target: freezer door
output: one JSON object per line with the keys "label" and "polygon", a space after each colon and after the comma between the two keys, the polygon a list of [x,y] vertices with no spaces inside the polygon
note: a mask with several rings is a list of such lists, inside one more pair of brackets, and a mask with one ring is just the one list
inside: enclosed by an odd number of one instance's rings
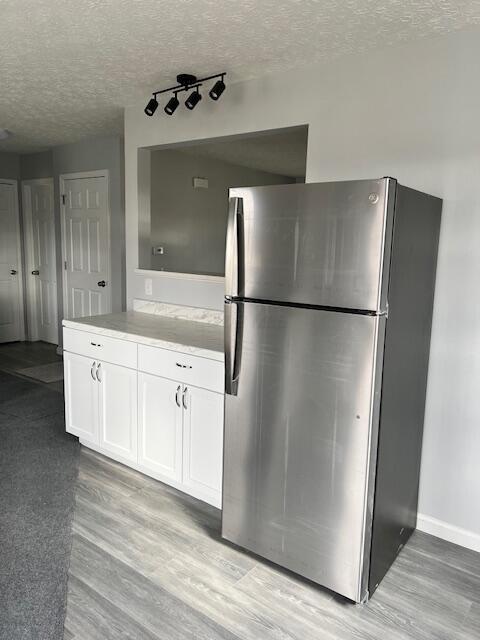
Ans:
{"label": "freezer door", "polygon": [[373,409],[379,326],[385,320],[373,316],[252,303],[235,302],[226,305],[226,329],[230,332],[227,370],[235,376],[235,384],[227,387],[225,424],[222,534],[224,538],[311,579],[353,600],[361,600],[365,592],[373,484],[370,464],[375,436]]}
{"label": "freezer door", "polygon": [[389,261],[393,206],[396,182],[391,179],[312,184],[299,184],[231,189],[229,219],[227,235],[226,276],[227,296],[343,308],[370,310],[383,310],[386,299],[386,279]]}

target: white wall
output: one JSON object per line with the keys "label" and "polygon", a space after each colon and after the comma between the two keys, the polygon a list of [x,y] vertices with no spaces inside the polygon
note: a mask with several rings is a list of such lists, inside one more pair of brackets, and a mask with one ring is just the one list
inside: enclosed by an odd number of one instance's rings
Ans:
{"label": "white wall", "polygon": [[[480,382],[480,297],[476,295],[480,270],[480,127],[478,123],[480,104],[479,62],[480,58],[480,31],[475,30],[361,57],[349,58],[330,65],[231,85],[217,104],[205,99],[193,113],[180,110],[173,116],[144,117],[143,103],[126,110],[127,306],[131,306],[134,297],[144,297],[144,275],[136,271],[138,255],[137,238],[137,147],[309,124],[307,182],[374,177],[390,175],[407,185],[444,198],[435,302],[421,480],[419,526],[480,550],[480,404],[477,399]],[[222,308],[222,284],[184,281],[181,287],[163,276],[154,280],[154,297],[172,302]]]}

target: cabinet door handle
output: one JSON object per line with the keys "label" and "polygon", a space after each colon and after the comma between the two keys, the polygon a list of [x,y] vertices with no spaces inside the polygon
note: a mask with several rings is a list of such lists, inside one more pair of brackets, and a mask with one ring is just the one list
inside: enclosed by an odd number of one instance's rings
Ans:
{"label": "cabinet door handle", "polygon": [[99,372],[101,365],[101,363],[98,363],[96,371],[96,377],[98,381],[98,382],[102,382],[102,380],[100,376],[99,377]]}
{"label": "cabinet door handle", "polygon": [[187,369],[192,369],[193,367],[194,366],[182,364],[178,362],[176,362],[176,366],[180,368]]}
{"label": "cabinet door handle", "polygon": [[188,390],[188,387],[185,387],[182,396],[182,400],[183,408],[186,409],[187,409],[186,398],[186,394]]}
{"label": "cabinet door handle", "polygon": [[96,364],[95,360],[92,364],[91,369],[91,376],[94,381],[95,381],[94,369],[96,365]]}
{"label": "cabinet door handle", "polygon": [[179,408],[181,407],[179,399],[179,394],[181,389],[181,385],[178,385],[175,396],[175,400],[177,405]]}

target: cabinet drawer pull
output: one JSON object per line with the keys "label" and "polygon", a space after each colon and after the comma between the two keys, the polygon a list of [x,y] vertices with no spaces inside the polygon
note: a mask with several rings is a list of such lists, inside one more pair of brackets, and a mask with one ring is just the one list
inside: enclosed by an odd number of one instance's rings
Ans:
{"label": "cabinet drawer pull", "polygon": [[94,381],[95,381],[95,378],[94,371],[93,371],[96,365],[96,364],[95,360],[92,364],[91,369],[91,376]]}
{"label": "cabinet drawer pull", "polygon": [[176,362],[176,366],[180,368],[187,369],[192,369],[193,367],[194,366],[182,364],[178,362]]}
{"label": "cabinet drawer pull", "polygon": [[93,346],[99,347],[103,346],[99,343],[90,342],[92,343],[89,343]]}
{"label": "cabinet drawer pull", "polygon": [[101,363],[98,363],[96,371],[96,377],[98,381],[98,382],[102,382],[102,380],[100,376],[99,377],[100,366],[101,368]]}
{"label": "cabinet drawer pull", "polygon": [[185,387],[182,396],[182,400],[183,408],[186,409],[187,409],[186,398],[186,394],[188,390],[188,387]]}
{"label": "cabinet drawer pull", "polygon": [[181,385],[178,385],[175,396],[175,400],[177,405],[179,408],[181,407],[179,399],[179,393],[181,389]]}

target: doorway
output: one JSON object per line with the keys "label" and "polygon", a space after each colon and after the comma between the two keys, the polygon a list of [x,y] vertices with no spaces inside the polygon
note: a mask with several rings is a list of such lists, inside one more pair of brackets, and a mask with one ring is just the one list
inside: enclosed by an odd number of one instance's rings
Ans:
{"label": "doorway", "polygon": [[20,230],[18,200],[18,188],[17,181],[0,179],[0,342],[10,342],[24,339],[25,333],[23,311],[23,296]]}
{"label": "doorway", "polygon": [[64,318],[68,319],[108,313],[111,311],[111,288],[110,273],[111,267],[110,240],[109,179],[107,171],[60,175],[62,241]]}
{"label": "doorway", "polygon": [[26,289],[28,338],[33,341],[41,340],[53,344],[58,344],[57,272],[55,238],[54,199],[53,178],[22,181],[22,196],[25,230],[25,273]]}

